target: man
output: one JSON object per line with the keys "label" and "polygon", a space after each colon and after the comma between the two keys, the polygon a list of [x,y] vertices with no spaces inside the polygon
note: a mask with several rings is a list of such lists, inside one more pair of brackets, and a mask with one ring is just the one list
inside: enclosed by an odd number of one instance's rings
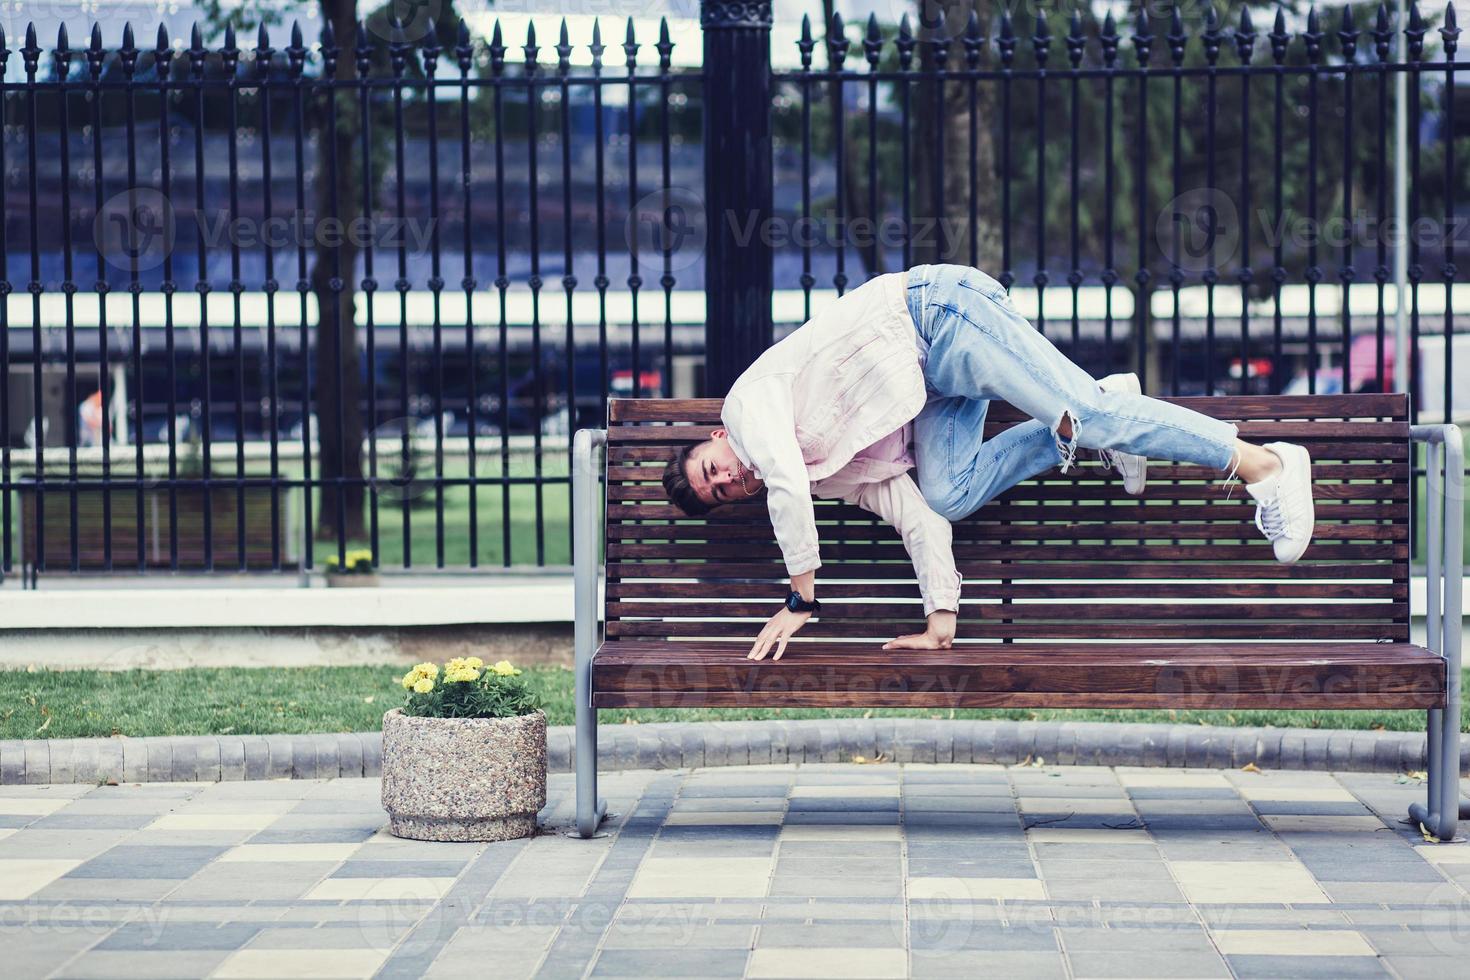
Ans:
{"label": "man", "polygon": [[[875,277],[838,300],[761,355],[733,384],[723,403],[721,427],[671,460],[662,477],[670,501],[690,517],[764,489],[773,526],[792,585],[786,604],[763,628],[747,657],[780,659],[790,638],[812,615],[819,555],[812,496],[838,498],[878,515],[897,529],[916,569],[927,621],[925,631],[888,641],[882,649],[946,649],[954,640],[961,582],[952,554],[951,521],[965,518],[1007,488],[1060,464],[1064,474],[1075,463],[1078,446],[1098,450],[1106,466],[1117,468],[1131,494],[1144,491],[1148,457],[1207,465],[1244,481],[1257,506],[1255,522],[1283,563],[1299,559],[1310,541],[1314,523],[1309,454],[1303,446],[1281,442],[1255,446],[1237,438],[1237,425],[1141,394],[1136,375],[1113,375],[1098,381],[1069,360],[1015,310],[1000,283],[970,267],[938,264]],[[1002,399],[1033,418],[986,440],[982,436],[990,399]]]}

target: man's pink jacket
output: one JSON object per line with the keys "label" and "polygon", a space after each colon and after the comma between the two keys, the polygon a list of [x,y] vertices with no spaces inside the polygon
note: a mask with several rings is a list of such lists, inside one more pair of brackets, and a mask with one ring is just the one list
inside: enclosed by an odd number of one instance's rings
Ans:
{"label": "man's pink jacket", "polygon": [[790,576],[821,567],[812,496],[838,498],[874,513],[897,528],[915,567],[926,615],[937,609],[958,610],[961,579],[953,560],[951,523],[931,509],[908,471],[911,461],[859,453],[914,420],[926,402],[921,344],[905,300],[905,273],[879,275],[841,297],[765,352],[733,383],[723,403],[722,418],[735,453],[765,483],[771,521]]}

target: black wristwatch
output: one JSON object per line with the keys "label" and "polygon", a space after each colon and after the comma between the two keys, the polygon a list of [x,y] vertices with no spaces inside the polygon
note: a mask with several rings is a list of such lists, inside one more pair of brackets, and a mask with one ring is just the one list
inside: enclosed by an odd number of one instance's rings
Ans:
{"label": "black wristwatch", "polygon": [[797,590],[792,590],[787,597],[785,604],[786,608],[794,612],[809,612],[815,614],[819,613],[821,604],[818,600],[806,601]]}

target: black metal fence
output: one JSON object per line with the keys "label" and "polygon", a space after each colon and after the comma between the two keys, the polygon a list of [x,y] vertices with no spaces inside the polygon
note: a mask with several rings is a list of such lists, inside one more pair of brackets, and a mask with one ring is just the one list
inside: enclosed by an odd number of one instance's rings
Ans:
{"label": "black metal fence", "polygon": [[[768,5],[703,2],[700,68],[674,66],[672,35],[604,37],[507,44],[497,21],[486,38],[452,22],[330,24],[311,46],[296,28],[281,49],[263,28],[247,48],[229,30],[139,48],[130,29],[115,48],[95,29],[87,44],[0,41],[0,571],[301,570],[563,564],[569,560],[569,432],[600,421],[608,394],[717,394],[775,334],[870,275],[931,261],[968,263],[993,273],[1045,333],[1094,375],[1136,369],[1152,394],[1363,390],[1408,385],[1417,420],[1456,417],[1470,400],[1470,384],[1455,385],[1456,251],[1464,173],[1453,8],[1433,27],[1413,8],[1401,25],[1380,5],[1312,12],[1192,7],[1136,10],[1125,27],[1082,10],[989,15],[934,0],[852,28],[837,19],[820,39],[804,21],[790,53],[775,52]],[[1396,340],[1396,261],[1405,264],[1405,356]],[[1396,158],[1397,80],[1406,86],[1407,154]],[[1402,212],[1393,198],[1396,164],[1408,189]]]}

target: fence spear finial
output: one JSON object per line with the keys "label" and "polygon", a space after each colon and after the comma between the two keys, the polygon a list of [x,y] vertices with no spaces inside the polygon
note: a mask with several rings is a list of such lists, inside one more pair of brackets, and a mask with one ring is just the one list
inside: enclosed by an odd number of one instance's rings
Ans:
{"label": "fence spear finial", "polygon": [[1442,26],[1439,31],[1441,35],[1446,57],[1452,59],[1457,51],[1457,39],[1461,32],[1457,25],[1457,18],[1453,2],[1447,3]]}
{"label": "fence spear finial", "polygon": [[986,41],[978,12],[972,8],[969,13],[965,31],[962,40],[967,68],[971,70],[977,69]]}
{"label": "fence spear finial", "polygon": [[1189,39],[1184,27],[1182,16],[1178,5],[1174,5],[1171,16],[1170,29],[1166,37],[1171,56],[1176,66],[1182,65],[1185,54],[1185,50]]}
{"label": "fence spear finial", "polygon": [[1100,37],[1104,66],[1112,68],[1115,64],[1120,41],[1117,31],[1116,22],[1111,9],[1105,15]]}
{"label": "fence spear finial", "polygon": [[1308,11],[1306,28],[1302,35],[1308,60],[1313,63],[1317,62],[1321,54],[1321,41],[1324,33],[1320,30],[1320,19],[1314,4]]}
{"label": "fence spear finial", "polygon": [[1416,3],[1414,0],[1410,0],[1408,11],[1408,26],[1404,32],[1407,42],[1407,52],[1410,60],[1417,61],[1421,59],[1423,51],[1423,39],[1426,32],[1425,25]]}
{"label": "fence spear finial", "polygon": [[1276,13],[1272,30],[1268,36],[1271,44],[1273,59],[1277,64],[1283,63],[1291,36],[1286,30],[1284,9],[1278,6]]}
{"label": "fence spear finial", "polygon": [[915,43],[907,12],[900,19],[898,35],[895,41],[895,47],[898,53],[901,70],[908,71],[912,66],[912,54]]}
{"label": "fence spear finial", "polygon": [[1068,51],[1068,57],[1074,69],[1080,66],[1084,51],[1085,39],[1080,11],[1074,8],[1069,23],[1069,31],[1065,41]]}
{"label": "fence spear finial", "polygon": [[1239,24],[1234,36],[1234,40],[1238,58],[1242,65],[1248,65],[1252,57],[1255,38],[1256,37],[1248,6],[1242,5],[1239,20]]}
{"label": "fence spear finial", "polygon": [[1347,3],[1342,9],[1339,28],[1337,35],[1344,58],[1350,61],[1355,58],[1357,39],[1359,33],[1356,27],[1351,5]]}

